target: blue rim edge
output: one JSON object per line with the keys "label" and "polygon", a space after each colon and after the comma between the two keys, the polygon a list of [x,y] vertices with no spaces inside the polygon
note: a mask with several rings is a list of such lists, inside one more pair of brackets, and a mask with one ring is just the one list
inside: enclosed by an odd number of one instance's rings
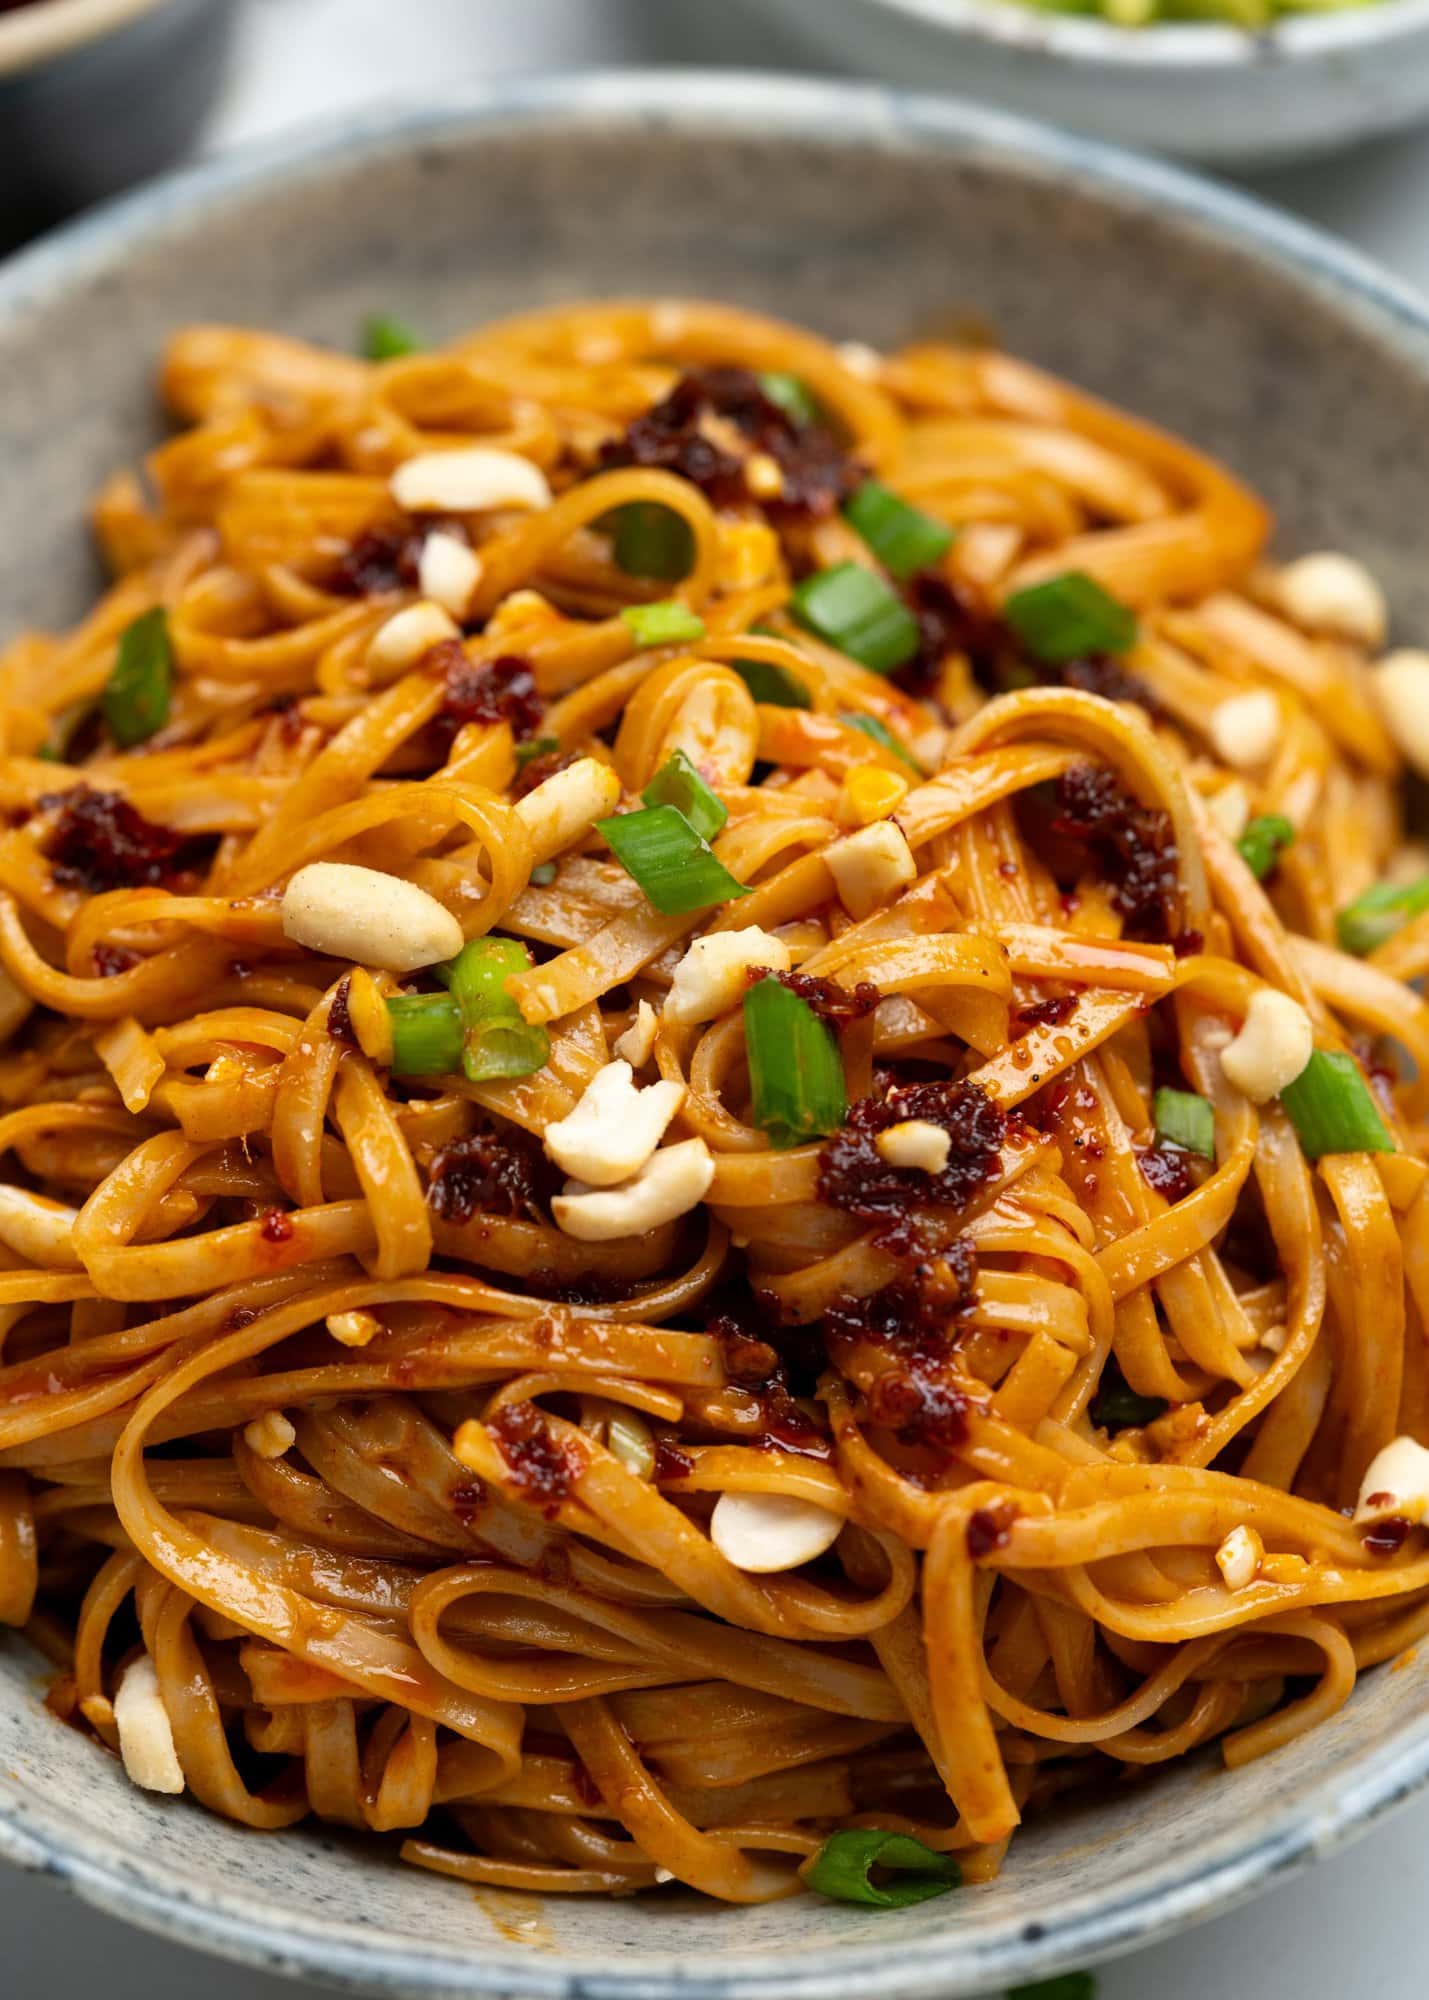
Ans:
{"label": "blue rim edge", "polygon": [[[1334,298],[1336,306],[1429,370],[1429,309],[1416,293],[1354,251],[1246,196],[1178,168],[978,105],[870,86],[733,71],[649,70],[576,72],[508,79],[425,106],[364,111],[299,138],[278,139],[184,169],[96,209],[11,259],[0,271],[0,320],[23,317],[117,264],[131,247],[280,180],[298,184],[365,152],[436,142],[480,128],[703,125],[774,140],[947,153],[1082,188],[1129,209],[1172,216],[1245,259]],[[991,1935],[959,1926],[915,1942],[904,1937],[892,1962],[886,1944],[839,1945],[832,1930],[817,1970],[803,1969],[793,1953],[721,1953],[717,1974],[690,1975],[676,1958],[622,1973],[525,1954],[382,1943],[369,1932],[291,1911],[277,1921],[263,1904],[233,1894],[198,1902],[170,1882],[145,1877],[141,1862],[116,1863],[112,1844],[40,1828],[23,1800],[0,1795],[0,1856],[57,1880],[100,1908],[163,1936],[276,1972],[316,1977],[335,1987],[394,1995],[528,1995],[541,2000],[839,2000],[872,1974],[881,2000],[926,2000],[987,1990],[1135,1948],[1239,1904],[1363,1832],[1429,1783],[1429,1715],[1334,1783],[1322,1805],[1287,1806],[1251,1837],[1226,1836],[1211,1853],[1168,1866],[1158,1878],[1045,1924],[1003,1922]]]}

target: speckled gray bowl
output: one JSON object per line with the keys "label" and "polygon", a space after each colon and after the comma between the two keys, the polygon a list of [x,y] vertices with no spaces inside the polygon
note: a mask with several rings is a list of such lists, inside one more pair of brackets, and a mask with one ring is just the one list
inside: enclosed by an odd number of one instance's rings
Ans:
{"label": "speckled gray bowl", "polygon": [[[398,311],[438,334],[516,307],[618,290],[697,291],[784,311],[838,335],[887,342],[976,311],[1018,349],[1190,434],[1260,483],[1282,510],[1287,542],[1358,548],[1387,580],[1404,631],[1429,632],[1423,438],[1429,431],[1429,322],[1419,305],[1355,259],[1270,213],[1176,173],[965,107],[809,83],[644,75],[523,83],[444,115],[389,117],[286,152],[208,166],[85,221],[0,274],[0,628],[76,613],[92,580],[83,530],[84,500],[106,471],[152,439],[151,364],[167,328],[190,317],[231,317],[347,342],[365,311]],[[114,1765],[41,1709],[42,1667],[16,1643],[0,1643],[0,1852],[63,1879],[101,1907],[194,1944],[372,1993],[603,2000],[898,2000],[992,1989],[1118,1950],[1222,1909],[1365,1827],[1429,1776],[1429,1711],[1423,1670],[1371,1674],[1344,1713],[1290,1753],[1227,1776],[1209,1758],[1029,1828],[999,1881],[887,1918],[806,1898],[759,1911],[711,1907],[675,1891],[619,1904],[485,1895],[396,1865],[395,1849],[310,1830],[263,1838],[128,1788]]]}

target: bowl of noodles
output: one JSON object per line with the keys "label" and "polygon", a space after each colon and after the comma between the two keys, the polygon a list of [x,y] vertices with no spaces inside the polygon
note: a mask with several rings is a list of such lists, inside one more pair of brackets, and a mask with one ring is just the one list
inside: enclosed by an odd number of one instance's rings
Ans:
{"label": "bowl of noodles", "polygon": [[1061,0],[741,0],[773,15],[814,61],[834,60],[860,74],[913,88],[945,87],[1105,139],[1227,167],[1264,167],[1324,154],[1422,123],[1429,111],[1429,4],[1424,0],[1307,0],[1087,0],[1066,6]]}
{"label": "bowl of noodles", "polygon": [[0,1849],[115,1913],[207,1948],[376,1993],[655,1996],[697,1959],[708,1995],[968,1994],[1079,1963],[1221,1909],[1371,1823],[1429,1775],[1419,1638],[1429,1621],[1423,1314],[1426,862],[1409,810],[1428,758],[1419,474],[1401,442],[1429,406],[1429,335],[1421,308],[1346,254],[1224,192],[986,112],[828,85],[651,76],[552,80],[196,171],[51,240],[0,276],[5,438],[0,1048]]}

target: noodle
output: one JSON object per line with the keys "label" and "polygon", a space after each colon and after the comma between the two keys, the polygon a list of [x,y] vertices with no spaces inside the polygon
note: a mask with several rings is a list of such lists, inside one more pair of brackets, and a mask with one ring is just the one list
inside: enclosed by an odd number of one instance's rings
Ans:
{"label": "noodle", "polygon": [[[1396,788],[1402,756],[1373,693],[1378,635],[1300,616],[1254,497],[1191,449],[1000,354],[918,345],[886,358],[714,304],[625,301],[534,314],[372,364],[239,328],[181,331],[163,360],[163,394],[185,427],[96,503],[112,589],[71,633],[21,637],[4,657],[0,719],[0,1618],[58,1656],[51,1706],[152,1783],[265,1831],[314,1816],[400,1839],[406,1861],[480,1885],[620,1895],[673,1879],[733,1903],[793,1894],[839,1830],[886,1828],[987,1879],[1023,1817],[1116,1767],[1169,1762],[1217,1741],[1228,1765],[1280,1751],[1429,1626],[1423,1474],[1365,1499],[1429,1434],[1428,1013],[1429,917],[1412,901],[1361,948],[1344,924],[1409,869]],[[622,845],[636,811],[686,843],[664,880]],[[812,590],[834,577],[863,609],[821,609]],[[1312,1117],[1353,1115],[1344,1138],[1312,1144]],[[1090,616],[1084,644],[1028,621]],[[328,894],[300,921],[300,870]],[[411,1049],[456,1023],[444,1061]],[[499,967],[473,999],[462,966]]]}

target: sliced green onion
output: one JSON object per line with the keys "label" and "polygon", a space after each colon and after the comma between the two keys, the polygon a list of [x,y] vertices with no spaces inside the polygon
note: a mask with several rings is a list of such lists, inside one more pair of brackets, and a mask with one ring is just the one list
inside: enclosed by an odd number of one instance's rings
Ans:
{"label": "sliced green onion", "polygon": [[544,1067],[550,1056],[549,1033],[543,1025],[527,1023],[518,1016],[514,1019],[494,1018],[478,1022],[467,1031],[461,1066],[468,1081],[475,1083],[520,1077],[532,1074]]}
{"label": "sliced green onion", "polygon": [[391,1028],[392,1048],[391,1070],[399,1075],[453,1074],[461,1068],[464,1032],[460,1007],[449,993],[437,994],[400,994],[388,998],[386,1004]]}
{"label": "sliced green onion", "polygon": [[1006,2000],[1095,2000],[1097,1982],[1094,1973],[1084,1970],[1078,1970],[1008,1990]]}
{"label": "sliced green onion", "polygon": [[1158,1143],[1177,1146],[1211,1160],[1215,1159],[1214,1128],[1214,1110],[1209,1100],[1196,1094],[1168,1088],[1158,1088],[1154,1093],[1153,1108]]}
{"label": "sliced green onion", "polygon": [[1236,843],[1238,851],[1258,880],[1265,880],[1275,869],[1283,852],[1295,842],[1295,830],[1291,822],[1280,814],[1253,816]]}
{"label": "sliced green onion", "polygon": [[727,822],[729,812],[685,753],[677,748],[640,795],[648,806],[668,805],[676,808],[702,839],[711,840]]}
{"label": "sliced green onion", "polygon": [[764,661],[746,660],[732,662],[733,669],[744,681],[755,701],[769,705],[807,710],[812,708],[812,695],[804,683],[782,666]]}
{"label": "sliced green onion", "polygon": [[664,914],[688,914],[751,893],[725,867],[680,811],[666,803],[597,821],[597,827],[625,869],[657,910]]}
{"label": "sliced green onion", "polygon": [[694,535],[685,518],[657,502],[632,502],[612,511],[601,523],[611,531],[614,561],[624,574],[664,581],[677,581],[687,576],[694,563]]}
{"label": "sliced green onion", "polygon": [[1154,1421],[1166,1412],[1168,1405],[1165,1399],[1141,1396],[1128,1385],[1117,1363],[1113,1360],[1108,1363],[1090,1407],[1093,1424],[1112,1432],[1131,1427],[1142,1427]]}
{"label": "sliced green onion", "polygon": [[801,427],[819,422],[823,416],[820,407],[802,380],[794,374],[783,371],[767,371],[759,374],[757,379],[764,395],[779,407],[792,422]]}
{"label": "sliced green onion", "polygon": [[532,867],[528,880],[533,886],[547,886],[556,880],[557,866],[554,861],[547,861]]}
{"label": "sliced green onion", "polygon": [[469,941],[455,960],[435,969],[457,1005],[466,1031],[460,1066],[470,1082],[481,1082],[530,1074],[544,1066],[550,1054],[549,1032],[542,1026],[526,1023],[505,985],[510,976],[530,969],[531,961],[527,947],[514,939],[488,937]]}
{"label": "sliced green onion", "polygon": [[550,736],[539,736],[517,744],[515,748],[516,763],[518,771],[523,770],[538,757],[557,751],[560,746],[557,738]]}
{"label": "sliced green onion", "polygon": [[843,514],[888,571],[900,581],[937,562],[953,543],[953,531],[935,518],[916,509],[880,481],[869,478],[844,505]]}
{"label": "sliced green onion", "polygon": [[743,1008],[746,1049],[755,1124],[768,1133],[774,1146],[784,1148],[837,1131],[847,1113],[847,1094],[842,1059],[835,1036],[806,1003],[774,977],[767,977],[746,991]]}
{"label": "sliced green onion", "polygon": [[1329,1154],[1356,1152],[1392,1152],[1395,1147],[1370,1091],[1354,1059],[1348,1053],[1316,1050],[1302,1074],[1280,1092],[1280,1101],[1295,1128],[1305,1155],[1313,1161]]}
{"label": "sliced green onion", "polygon": [[879,575],[850,560],[805,578],[792,592],[791,608],[799,623],[875,673],[890,673],[914,657],[919,647],[919,628],[910,610]]}
{"label": "sliced green onion", "polygon": [[653,647],[676,643],[695,643],[705,636],[704,622],[684,604],[677,600],[667,600],[658,603],[627,607],[620,614],[640,647]]}
{"label": "sliced green onion", "polygon": [[1090,654],[1124,653],[1136,639],[1137,625],[1134,614],[1083,572],[1070,572],[1013,593],[1003,605],[1003,618],[1026,650],[1036,659],[1047,664],[1063,664]]}
{"label": "sliced green onion", "polygon": [[156,607],[140,615],[126,627],[120,637],[117,658],[102,694],[103,715],[113,737],[122,747],[131,747],[151,738],[166,722],[171,706],[173,663],[167,616],[163,607]]}
{"label": "sliced green onion", "polygon": [[921,777],[925,775],[923,768],[904,744],[899,741],[879,718],[862,712],[842,711],[839,718],[845,724],[858,730],[878,744],[898,757]]}
{"label": "sliced green onion", "polygon": [[379,362],[402,357],[422,350],[425,344],[421,337],[407,324],[394,316],[375,314],[365,320],[362,331],[361,350],[368,361]]}
{"label": "sliced green onion", "polygon": [[[962,1873],[954,1857],[932,1850],[915,1837],[878,1828],[850,1828],[831,1834],[801,1872],[807,1885],[822,1895],[839,1901],[892,1909],[906,1907],[948,1892],[959,1885]],[[874,1880],[873,1869],[883,1872],[887,1879]]]}
{"label": "sliced green onion", "polygon": [[1365,956],[1378,948],[1414,917],[1429,909],[1429,874],[1412,883],[1401,885],[1382,883],[1373,886],[1339,912],[1336,920],[1338,940],[1343,950],[1358,956]]}
{"label": "sliced green onion", "polygon": [[495,1014],[518,1015],[519,1010],[506,991],[507,978],[530,969],[531,959],[526,947],[515,939],[484,937],[468,941],[456,958],[434,968],[437,977],[447,986],[469,1022]]}

